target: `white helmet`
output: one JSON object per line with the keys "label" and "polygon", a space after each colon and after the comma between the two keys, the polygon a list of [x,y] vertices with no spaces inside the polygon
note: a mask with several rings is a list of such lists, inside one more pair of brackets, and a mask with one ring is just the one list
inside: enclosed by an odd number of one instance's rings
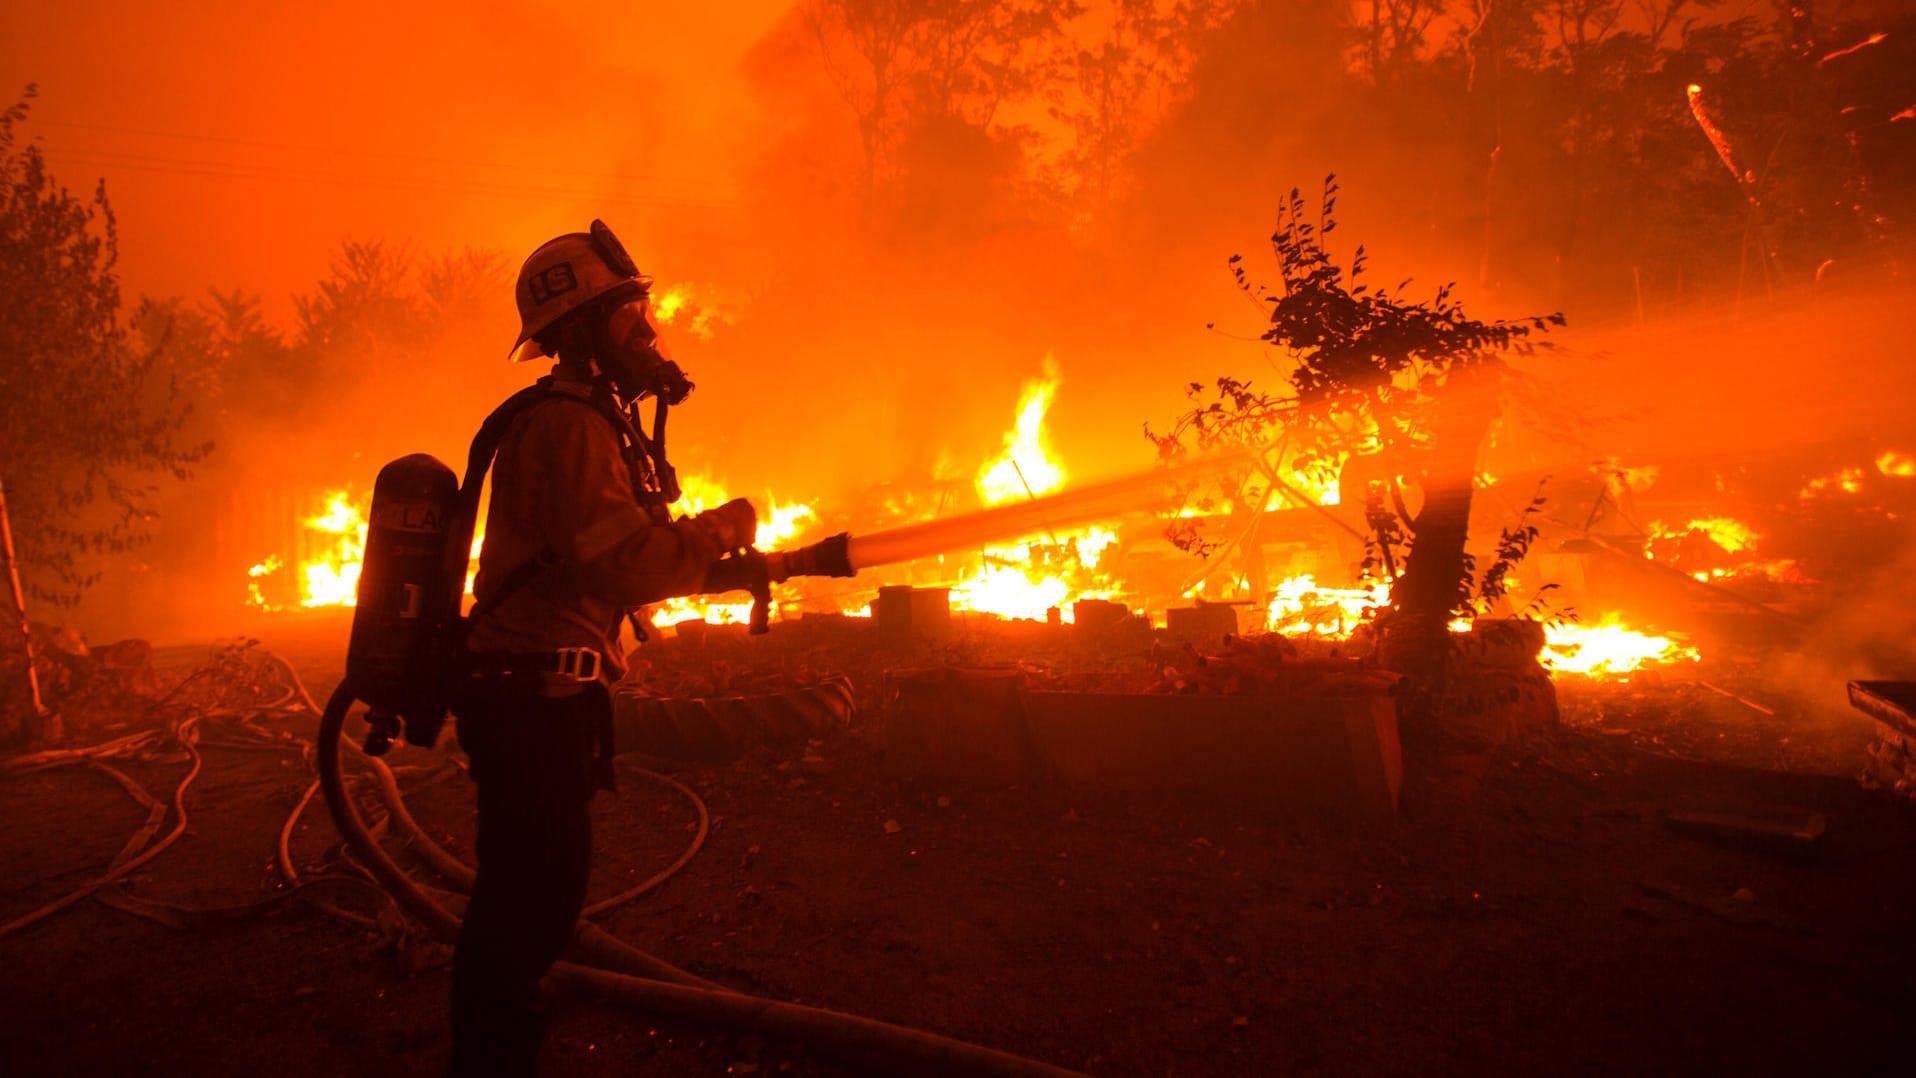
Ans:
{"label": "white helmet", "polygon": [[619,289],[630,287],[639,295],[648,292],[652,280],[642,275],[618,239],[602,221],[594,219],[589,232],[560,235],[537,248],[524,262],[515,286],[515,297],[522,324],[509,355],[518,361],[534,357],[538,350],[522,348],[531,338],[569,314]]}

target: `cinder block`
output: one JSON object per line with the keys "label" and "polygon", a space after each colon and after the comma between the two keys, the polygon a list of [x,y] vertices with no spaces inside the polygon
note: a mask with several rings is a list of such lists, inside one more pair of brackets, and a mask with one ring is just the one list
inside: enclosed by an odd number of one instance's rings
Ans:
{"label": "cinder block", "polygon": [[878,635],[887,643],[908,644],[940,639],[950,634],[951,627],[949,588],[901,586],[880,586],[873,611]]}
{"label": "cinder block", "polygon": [[1221,645],[1226,636],[1235,635],[1238,631],[1237,609],[1231,605],[1201,603],[1197,606],[1186,608],[1171,608],[1166,611],[1166,630],[1168,634],[1196,645]]}

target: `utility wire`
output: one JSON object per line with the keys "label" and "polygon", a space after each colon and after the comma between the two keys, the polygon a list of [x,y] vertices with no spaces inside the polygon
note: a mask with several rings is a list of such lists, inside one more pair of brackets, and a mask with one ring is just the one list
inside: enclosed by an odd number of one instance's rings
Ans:
{"label": "utility wire", "polygon": [[[35,125],[114,134],[123,134],[287,151],[329,158],[346,156],[521,172],[527,167],[524,161],[510,162],[486,161],[375,150],[307,145],[232,137],[65,121],[35,119]],[[639,178],[614,174],[588,174],[572,173],[564,178],[612,183],[639,182]]]}
{"label": "utility wire", "polygon": [[632,204],[722,207],[732,205],[731,201],[684,195],[613,190],[603,192],[506,183],[496,181],[318,171],[289,166],[208,160],[94,150],[42,147],[49,161],[60,165],[284,184],[311,183],[345,186],[403,188],[501,198],[550,198],[584,203],[603,202]]}

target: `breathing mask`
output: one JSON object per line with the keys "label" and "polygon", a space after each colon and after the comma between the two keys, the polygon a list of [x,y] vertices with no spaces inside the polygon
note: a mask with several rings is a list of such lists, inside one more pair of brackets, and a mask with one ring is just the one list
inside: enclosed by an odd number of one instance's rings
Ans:
{"label": "breathing mask", "polygon": [[623,396],[631,401],[649,395],[671,405],[680,404],[695,386],[669,355],[655,320],[648,291],[642,287],[617,299],[603,321],[603,333],[597,351],[600,366],[612,379]]}

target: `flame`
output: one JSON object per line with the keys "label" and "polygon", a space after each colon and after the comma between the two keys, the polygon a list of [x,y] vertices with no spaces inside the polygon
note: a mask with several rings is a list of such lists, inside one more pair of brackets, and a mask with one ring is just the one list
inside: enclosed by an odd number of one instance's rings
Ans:
{"label": "flame", "polygon": [[1672,529],[1655,520],[1651,523],[1649,530],[1653,538],[1670,538],[1681,539],[1692,533],[1700,532],[1727,553],[1751,552],[1764,536],[1749,525],[1730,517],[1713,517],[1693,520],[1681,529]]}
{"label": "flame", "polygon": [[[1655,636],[1624,627],[1619,616],[1611,613],[1595,626],[1546,622],[1543,665],[1555,675],[1578,675],[1593,678],[1620,678],[1648,666],[1700,660],[1700,652],[1672,637]],[[1388,605],[1388,585],[1381,582],[1353,588],[1320,587],[1309,573],[1280,582],[1268,609],[1269,627],[1274,632],[1305,633],[1336,639],[1347,638],[1372,612]],[[1466,632],[1472,627],[1469,619],[1460,619],[1449,626],[1453,632]]]}
{"label": "flame", "polygon": [[1383,582],[1351,588],[1324,587],[1317,584],[1313,574],[1301,574],[1278,583],[1267,609],[1267,627],[1275,633],[1306,633],[1340,639],[1345,638],[1375,611],[1388,605],[1389,585]]}
{"label": "flame", "polygon": [[356,590],[364,554],[367,524],[364,512],[356,505],[347,491],[332,492],[326,511],[304,522],[308,529],[334,537],[331,550],[302,564],[301,571],[305,585],[305,594],[301,601],[302,606],[351,606],[355,604]]}
{"label": "flame", "polygon": [[478,560],[484,541],[483,524],[476,528],[476,533],[470,544],[468,556],[468,568],[463,588],[463,596],[472,597],[478,569]]}
{"label": "flame", "polygon": [[262,591],[261,578],[269,577],[279,572],[284,568],[283,563],[277,555],[272,555],[248,569],[250,579],[248,583],[249,604],[274,612],[282,608],[270,601]]}
{"label": "flame", "polygon": [[[310,543],[320,549],[316,555],[302,559],[294,569],[298,604],[304,607],[353,606],[364,553],[367,526],[362,499],[357,499],[346,489],[325,494],[323,511],[302,521]],[[267,586],[288,568],[285,559],[276,553],[249,568],[249,603],[272,612],[284,607],[267,594]],[[282,593],[292,589],[288,586],[280,589]]]}
{"label": "flame", "polygon": [[1744,563],[1736,566],[1692,572],[1692,577],[1704,582],[1740,577],[1761,577],[1782,584],[1807,584],[1817,582],[1804,572],[1800,564],[1792,559],[1770,559]]}
{"label": "flame", "polygon": [[1294,468],[1284,478],[1286,483],[1298,493],[1307,496],[1302,500],[1279,486],[1278,498],[1281,503],[1298,508],[1306,508],[1311,503],[1321,506],[1335,506],[1340,504],[1339,476],[1344,462],[1351,455],[1346,452],[1333,461],[1302,468]]}
{"label": "flame", "polygon": [[[1009,618],[1043,619],[1054,608],[1068,621],[1073,600],[1127,598],[1111,556],[1120,540],[1111,528],[1088,527],[1030,536],[968,557],[937,558],[939,583],[948,585],[954,609]],[[303,606],[352,605],[368,528],[364,503],[343,490],[326,494],[321,511],[303,522],[319,553],[292,564],[277,554],[249,569],[249,591],[255,604],[274,610],[266,584],[276,578],[301,585],[297,601]],[[1054,454],[1045,424],[1061,383],[1055,362],[1047,356],[1042,377],[1025,384],[1000,451],[976,469],[973,482],[978,500],[988,505],[1039,496],[1065,486],[1069,472]],[[1697,661],[1697,651],[1676,639],[1626,629],[1613,614],[1595,626],[1547,625],[1545,664],[1556,676],[1618,677],[1653,663]],[[1343,588],[1319,584],[1311,572],[1280,581],[1264,601],[1265,630],[1346,639],[1389,601],[1389,584],[1374,580]],[[1792,563],[1751,561],[1764,536],[1754,528],[1727,516],[1693,519],[1681,531],[1652,524],[1657,538],[1680,538],[1701,533],[1727,554],[1746,556],[1745,566],[1713,573],[1745,571],[1751,566],[1780,575]],[[734,596],[677,598],[649,608],[654,623],[670,626],[695,618],[713,624],[742,624],[750,618],[751,602]],[[763,514],[755,540],[761,550],[789,546],[819,521],[813,502],[783,502],[768,494],[759,504]],[[775,602],[818,604],[857,615],[875,582],[868,579],[851,592],[804,590],[796,584],[775,591]],[[676,512],[690,515],[718,506],[729,498],[725,484],[706,474],[686,474]],[[1338,468],[1320,468],[1287,476],[1287,482],[1325,504],[1335,503]],[[1249,584],[1241,575],[1219,574],[1192,587],[1190,594],[1214,591],[1219,599],[1249,595]],[[1832,488],[1860,490],[1864,471],[1854,467],[1806,487],[1806,493]],[[1916,457],[1888,451],[1875,461],[1882,474],[1916,475]],[[916,520],[938,514],[929,500],[907,497],[896,503],[897,513]],[[1654,480],[1654,470],[1613,469],[1608,481],[1631,487]],[[669,319],[685,303],[666,290],[658,296],[662,318]],[[1477,481],[1496,484],[1497,477],[1484,472]],[[471,554],[476,557],[483,538],[475,538]],[[1226,501],[1217,512],[1233,511]]]}
{"label": "flame", "polygon": [[1097,568],[1104,555],[1117,541],[1116,533],[1097,527],[1090,527],[1077,534],[1073,540],[1073,544],[1080,563],[1091,570]]}
{"label": "flame", "polygon": [[[1070,620],[1069,602],[1076,599],[1114,599],[1118,593],[1096,571],[1106,551],[1117,541],[1115,533],[1095,527],[1029,537],[1019,542],[985,549],[977,566],[967,571],[950,589],[954,608],[1012,618],[1044,619],[1052,607],[1060,608],[1060,619]],[[1042,377],[1023,386],[1012,429],[1004,436],[1002,452],[979,468],[974,484],[981,501],[988,505],[1035,497],[1062,487],[1068,472],[1053,456],[1044,420],[1062,382],[1054,358],[1045,357]]]}
{"label": "flame", "polygon": [[1070,585],[1059,576],[1043,575],[1033,579],[1023,564],[1029,553],[1029,547],[1001,548],[989,553],[981,571],[951,589],[952,606],[959,609],[1011,618],[1044,619],[1052,606],[1060,608],[1062,618],[1067,601],[1072,597]]}
{"label": "flame", "polygon": [[[751,605],[749,600],[703,596],[677,597],[648,607],[649,615],[653,623],[669,626],[688,620],[703,620],[711,624],[742,624],[749,620]],[[762,514],[754,538],[754,547],[769,551],[789,544],[818,520],[813,503],[782,503],[769,492],[762,501],[754,501]],[[675,506],[681,516],[694,515],[725,503],[731,497],[721,483],[701,473],[689,473],[680,478],[681,496]]]}
{"label": "flame", "polygon": [[740,601],[719,601],[700,596],[690,596],[670,599],[648,607],[650,619],[656,624],[674,626],[682,622],[703,620],[709,624],[745,624],[749,619],[752,604],[749,599]]}
{"label": "flame", "polygon": [[[754,546],[762,550],[770,550],[787,543],[806,530],[807,523],[817,521],[817,514],[813,503],[780,503],[776,497],[768,493],[762,502],[755,503],[763,514],[755,533]],[[694,473],[680,478],[681,497],[675,504],[681,515],[691,516],[723,504],[731,498],[721,484],[702,474]]]}
{"label": "flame", "polygon": [[[1810,581],[1796,561],[1785,558],[1758,559],[1759,548],[1766,536],[1750,525],[1731,517],[1713,517],[1694,520],[1681,528],[1673,528],[1655,520],[1648,526],[1653,548],[1645,551],[1645,557],[1656,561],[1660,553],[1672,564],[1684,570],[1696,580],[1707,582],[1736,578],[1765,578],[1779,583],[1798,584]],[[1722,553],[1685,547],[1682,541],[1699,534],[1715,545]],[[1726,556],[1733,558],[1727,564],[1721,560]],[[1705,563],[1699,568],[1696,563],[1699,558]]]}
{"label": "flame", "polygon": [[653,291],[650,296],[650,306],[655,319],[662,324],[668,324],[674,321],[689,299],[689,290],[683,285],[677,284]]}
{"label": "flame", "polygon": [[1799,494],[1800,499],[1808,500],[1816,496],[1838,492],[1852,494],[1861,492],[1865,472],[1859,467],[1849,467],[1841,470],[1833,475],[1810,480]]}
{"label": "flame", "polygon": [[1650,635],[1623,627],[1617,614],[1607,614],[1597,625],[1547,624],[1543,664],[1556,674],[1572,673],[1592,677],[1621,677],[1648,665],[1698,661],[1701,653],[1674,638]]}
{"label": "flame", "polygon": [[[302,521],[308,544],[319,547],[319,554],[300,560],[289,579],[282,578],[289,566],[280,554],[271,555],[248,569],[248,604],[272,613],[286,608],[269,593],[269,589],[284,594],[297,587],[297,605],[309,608],[332,606],[349,607],[356,605],[356,591],[362,568],[368,527],[366,513],[369,497],[355,498],[349,490],[337,490],[324,495],[325,510]],[[472,542],[469,554],[470,562],[463,593],[471,596],[483,534],[481,527]]]}
{"label": "flame", "polygon": [[1894,450],[1888,450],[1879,455],[1875,461],[1875,465],[1880,474],[1887,476],[1900,477],[1916,476],[1916,458],[1907,453]]}
{"label": "flame", "polygon": [[661,325],[679,325],[681,317],[685,318],[682,327],[701,340],[710,340],[716,335],[718,327],[732,321],[730,315],[709,300],[695,296],[692,286],[681,283],[655,289],[650,295],[650,306],[654,319]]}
{"label": "flame", "polygon": [[1715,517],[1692,521],[1689,526],[1690,530],[1703,532],[1727,552],[1735,553],[1753,549],[1762,536],[1748,525],[1729,517]]}
{"label": "flame", "polygon": [[956,609],[1010,618],[1045,619],[1051,607],[1059,607],[1061,620],[1072,621],[1069,602],[1081,599],[1117,599],[1120,593],[1098,569],[1105,555],[1118,540],[1114,531],[1093,527],[1061,535],[1055,540],[1034,538],[1014,545],[991,548],[985,552],[980,565],[951,587],[951,600]]}
{"label": "flame", "polygon": [[1033,497],[1059,488],[1065,482],[1065,471],[1050,456],[1044,421],[1060,382],[1054,359],[1047,356],[1044,362],[1044,378],[1026,384],[1019,403],[1014,428],[1005,436],[1003,452],[980,469],[975,483],[978,491],[985,504],[996,504],[1016,498]]}
{"label": "flame", "polygon": [[[1067,622],[1075,599],[1119,599],[1123,594],[1105,571],[1106,558],[1119,539],[1112,530],[1094,527],[993,548],[950,589],[954,608],[1010,618],[1042,619],[1054,607]],[[1626,628],[1613,613],[1594,626],[1547,624],[1544,664],[1555,676],[1621,677],[1650,665],[1697,661],[1700,653],[1677,638],[1651,635]],[[319,539],[322,551],[295,567],[303,589],[298,601],[303,607],[352,606],[366,538],[365,511],[347,490],[328,493],[322,511],[303,522]],[[1268,631],[1346,638],[1388,600],[1389,585],[1380,581],[1347,588],[1322,586],[1307,572],[1278,583],[1265,610]],[[1058,486],[1066,472],[1046,451],[1041,420],[1056,383],[1026,395],[1002,460],[1016,459]],[[689,597],[670,600],[650,608],[653,621],[667,626],[697,618],[712,624],[742,624],[749,619],[751,602]],[[769,547],[798,535],[817,515],[809,503],[782,504],[768,497],[769,512],[759,531],[759,542]],[[1730,518],[1704,518],[1685,528],[1705,532],[1726,550],[1752,551],[1761,534]],[[274,554],[248,570],[250,601],[266,610],[280,610],[261,585],[288,571],[286,561]],[[681,508],[694,513],[727,498],[720,484],[697,474],[686,477]],[[979,494],[989,499],[991,466],[979,472]],[[1224,592],[1243,592],[1248,582],[1239,576],[1221,585]],[[484,537],[476,537],[470,553],[476,559]],[[1014,457],[1014,451],[1036,449],[1028,458]],[[1461,620],[1452,629],[1466,631],[1470,622]]]}

